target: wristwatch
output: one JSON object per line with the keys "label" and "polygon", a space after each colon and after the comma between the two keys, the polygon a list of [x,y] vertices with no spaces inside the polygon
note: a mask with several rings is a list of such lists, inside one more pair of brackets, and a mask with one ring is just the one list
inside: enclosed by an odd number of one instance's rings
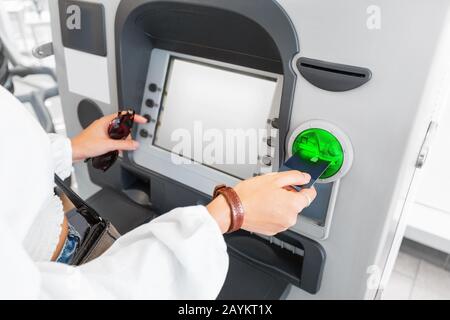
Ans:
{"label": "wristwatch", "polygon": [[237,193],[231,188],[224,185],[220,185],[215,188],[213,196],[214,199],[221,195],[224,197],[231,210],[231,221],[229,229],[226,233],[232,233],[241,229],[244,221],[244,208],[240,199]]}

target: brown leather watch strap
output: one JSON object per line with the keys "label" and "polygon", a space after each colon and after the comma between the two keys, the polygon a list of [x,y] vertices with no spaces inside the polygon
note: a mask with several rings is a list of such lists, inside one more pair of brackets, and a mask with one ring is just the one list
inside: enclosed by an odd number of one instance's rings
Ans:
{"label": "brown leather watch strap", "polygon": [[216,198],[220,195],[224,197],[230,208],[231,212],[231,220],[230,227],[227,233],[231,233],[237,231],[241,229],[244,221],[244,208],[240,199],[237,193],[231,188],[224,185],[220,185],[215,188],[213,197]]}

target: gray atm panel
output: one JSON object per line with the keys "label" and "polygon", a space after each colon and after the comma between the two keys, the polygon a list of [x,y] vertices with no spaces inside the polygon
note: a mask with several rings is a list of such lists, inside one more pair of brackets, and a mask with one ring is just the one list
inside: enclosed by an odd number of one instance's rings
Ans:
{"label": "gray atm panel", "polygon": [[[153,49],[159,49],[283,75],[283,84],[279,117],[270,121],[279,131],[279,162],[283,162],[285,157],[285,141],[288,133],[296,76],[291,66],[292,59],[299,51],[297,36],[289,18],[276,2],[269,0],[254,2],[250,5],[239,0],[164,1],[122,1],[118,7],[116,19],[116,50],[119,98],[119,106],[141,106],[146,83],[147,70]],[[298,286],[311,293],[315,293],[320,289],[321,276],[325,261],[325,253],[318,243],[292,232],[280,234],[275,242],[245,233],[240,233],[227,237],[231,259],[230,277],[234,279],[226,285],[224,290],[239,283],[239,275],[249,277],[258,270],[277,279],[277,286],[286,287],[288,283]],[[126,154],[121,165],[130,171],[149,180],[151,202],[157,212],[165,212],[179,206],[206,202],[210,198],[188,186],[178,183],[134,163],[131,157]],[[242,261],[246,266],[244,274],[235,268],[242,268]],[[275,292],[271,284],[267,283],[267,290]],[[280,242],[286,243],[289,248],[280,248]],[[246,298],[258,297],[254,292]],[[275,260],[266,259],[272,256]]]}

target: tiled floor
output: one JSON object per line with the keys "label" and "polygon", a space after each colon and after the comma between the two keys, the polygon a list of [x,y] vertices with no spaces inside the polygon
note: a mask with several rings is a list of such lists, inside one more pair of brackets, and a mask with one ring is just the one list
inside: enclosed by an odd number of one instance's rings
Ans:
{"label": "tiled floor", "polygon": [[420,245],[409,240],[405,240],[400,253],[397,259],[395,267],[388,285],[383,294],[383,299],[389,300],[406,299],[450,299],[450,260],[449,255]]}

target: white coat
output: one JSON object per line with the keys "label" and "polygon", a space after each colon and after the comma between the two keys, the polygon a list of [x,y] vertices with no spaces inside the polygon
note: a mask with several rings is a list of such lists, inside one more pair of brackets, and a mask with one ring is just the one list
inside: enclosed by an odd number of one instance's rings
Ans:
{"label": "white coat", "polygon": [[[0,86],[0,106],[2,113],[0,130],[0,299],[204,299],[216,299],[224,282],[228,268],[228,258],[224,239],[218,226],[204,206],[179,208],[123,236],[101,257],[81,267],[74,267],[52,262],[35,262],[24,248],[24,241],[40,210],[53,192],[53,176],[61,163],[55,163],[55,149],[49,137],[18,100]],[[66,153],[63,161],[70,161],[71,155]]]}

